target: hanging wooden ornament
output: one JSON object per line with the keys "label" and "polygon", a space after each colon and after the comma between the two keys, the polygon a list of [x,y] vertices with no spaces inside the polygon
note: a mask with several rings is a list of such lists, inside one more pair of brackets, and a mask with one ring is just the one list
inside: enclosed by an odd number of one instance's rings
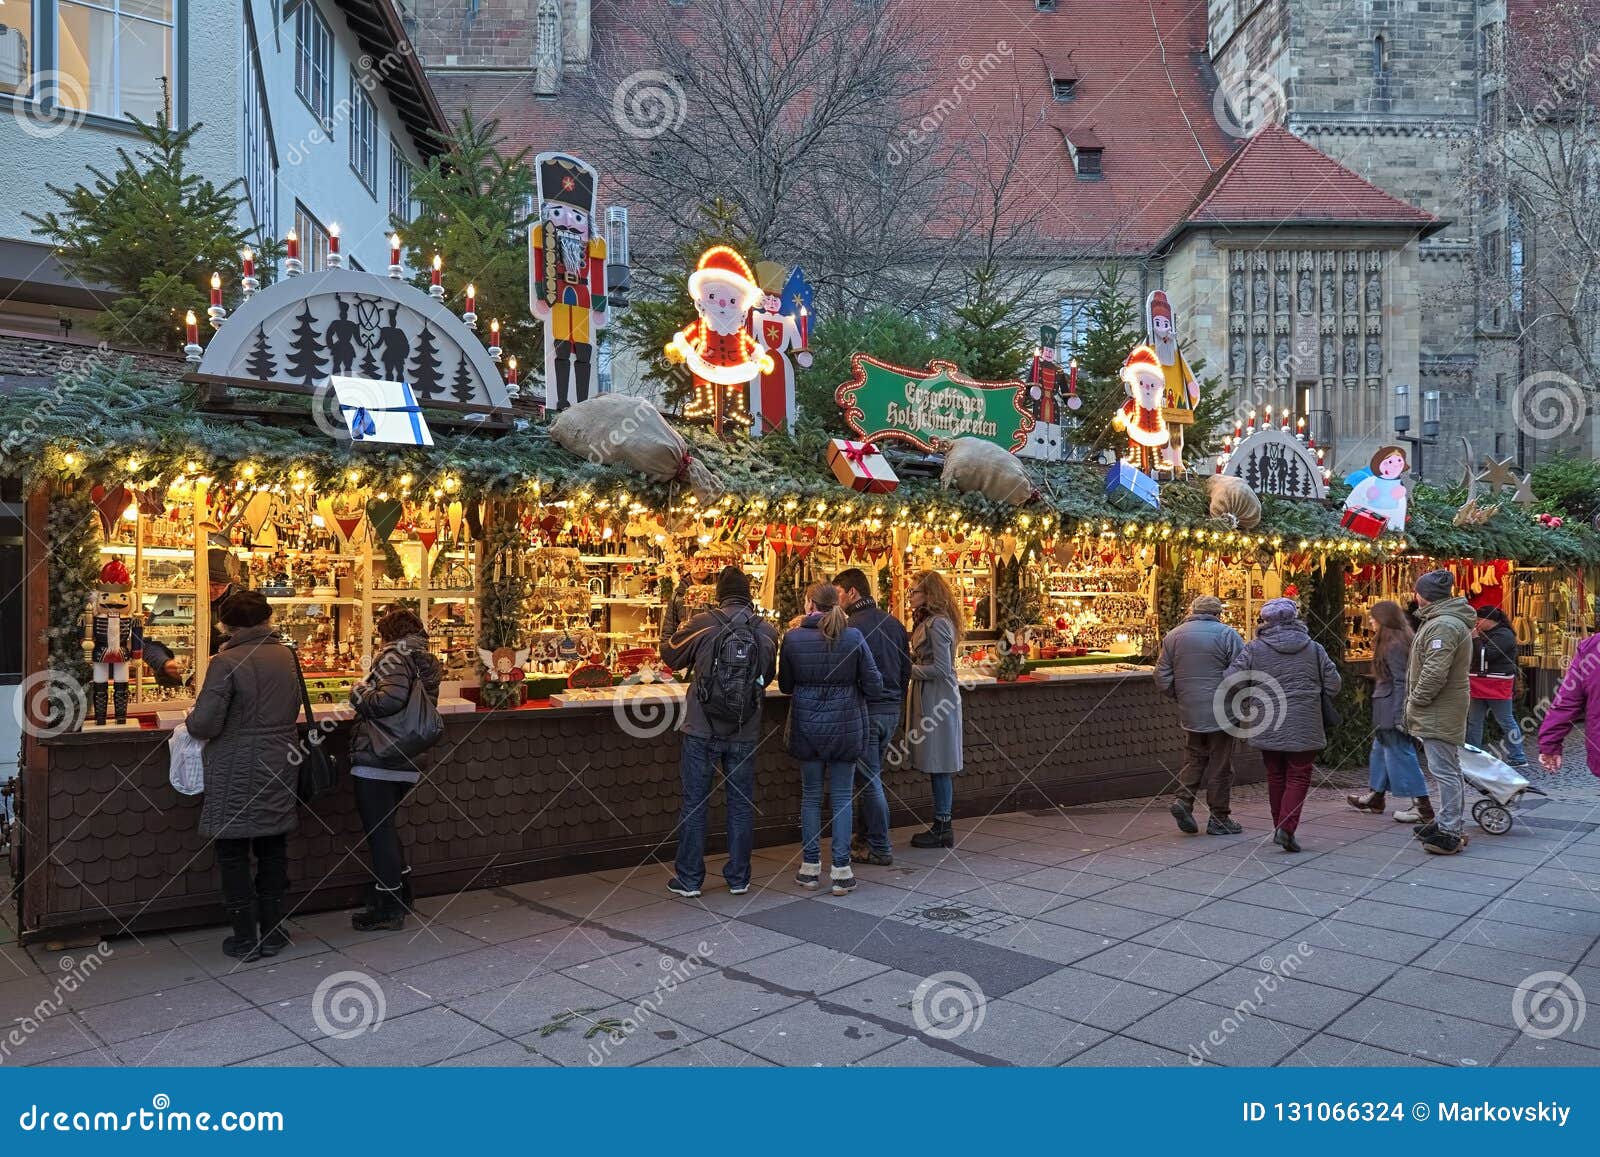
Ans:
{"label": "hanging wooden ornament", "polygon": [[375,537],[375,541],[380,543],[389,541],[404,514],[404,506],[400,500],[393,498],[370,500],[366,505],[366,516],[370,521]]}
{"label": "hanging wooden ornament", "polygon": [[91,500],[99,517],[104,539],[109,540],[118,521],[132,500],[132,495],[125,486],[119,483],[112,489],[98,484],[91,489]]}
{"label": "hanging wooden ornament", "polygon": [[241,516],[244,525],[253,539],[258,538],[263,526],[271,516],[275,503],[274,496],[268,491],[254,491],[245,503]]}
{"label": "hanging wooden ornament", "polygon": [[449,532],[449,540],[453,543],[459,540],[464,519],[463,504],[459,501],[452,501],[448,506],[446,512],[446,520]]}

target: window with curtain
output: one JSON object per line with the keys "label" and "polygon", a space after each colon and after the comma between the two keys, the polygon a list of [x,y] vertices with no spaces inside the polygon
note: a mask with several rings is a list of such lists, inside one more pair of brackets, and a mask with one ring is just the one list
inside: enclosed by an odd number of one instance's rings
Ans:
{"label": "window with curtain", "polygon": [[152,122],[167,106],[166,82],[172,78],[175,34],[174,0],[60,0],[56,12],[58,86],[57,97],[61,103],[109,117],[136,117]]}
{"label": "window with curtain", "polygon": [[0,94],[26,94],[30,86],[29,78],[32,72],[33,6],[30,0],[6,0],[0,8]]}
{"label": "window with curtain", "polygon": [[376,111],[372,100],[363,87],[356,71],[352,69],[350,75],[350,160],[351,166],[368,190],[375,193],[377,144]]}
{"label": "window with curtain", "polygon": [[391,135],[390,141],[389,192],[389,211],[392,218],[404,223],[410,222],[413,216],[412,197],[412,171],[398,140]]}
{"label": "window with curtain", "polygon": [[295,9],[295,90],[326,128],[331,129],[331,86],[333,38],[329,26],[311,0],[306,0]]}

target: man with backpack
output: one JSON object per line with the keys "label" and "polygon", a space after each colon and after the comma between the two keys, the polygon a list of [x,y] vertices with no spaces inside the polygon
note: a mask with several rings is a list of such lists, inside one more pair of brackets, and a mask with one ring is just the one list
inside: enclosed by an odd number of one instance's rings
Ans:
{"label": "man with backpack", "polygon": [[872,585],[861,568],[850,568],[837,575],[833,584],[839,589],[849,624],[861,632],[882,678],[882,694],[868,702],[869,724],[868,746],[856,766],[856,786],[862,800],[860,828],[852,848],[853,862],[887,867],[893,862],[889,835],[889,815],[882,779],[883,763],[904,711],[904,699],[910,679],[911,665],[908,633],[899,619],[880,608],[871,595]]}
{"label": "man with backpack", "polygon": [[703,881],[706,816],[716,769],[720,766],[727,786],[728,861],[723,872],[731,893],[740,895],[749,890],[753,839],[753,798],[756,746],[760,736],[764,690],[775,674],[778,639],[775,629],[758,615],[751,599],[749,578],[737,567],[729,565],[719,573],[716,584],[717,607],[697,614],[661,640],[661,659],[675,670],[693,672],[686,698],[681,759],[682,798],[674,878],[667,883],[670,893],[690,898],[700,896]]}

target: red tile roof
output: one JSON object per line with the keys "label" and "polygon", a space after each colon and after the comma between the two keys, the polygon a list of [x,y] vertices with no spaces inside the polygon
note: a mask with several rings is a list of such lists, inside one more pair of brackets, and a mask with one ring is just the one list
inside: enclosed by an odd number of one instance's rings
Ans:
{"label": "red tile roof", "polygon": [[1385,192],[1278,124],[1270,124],[1258,132],[1210,178],[1181,224],[1193,226],[1270,225],[1294,222],[1414,227],[1425,234],[1443,228],[1446,222]]}
{"label": "red tile roof", "polygon": [[[1259,208],[1245,186],[1263,178],[1254,163],[1223,189],[1215,175],[1244,153],[1214,113],[1215,79],[1206,56],[1206,6],[1189,0],[1075,0],[1054,12],[1039,12],[1032,0],[924,0],[917,19],[939,33],[925,101],[930,107],[955,102],[955,112],[941,116],[940,146],[954,155],[976,153],[972,143],[1014,132],[1027,120],[1028,155],[1012,197],[1019,213],[1036,218],[1041,253],[1146,254],[1188,220],[1191,208],[1210,191],[1252,202],[1251,219]],[[479,117],[497,116],[511,144],[534,149],[567,148],[582,155],[595,118],[609,115],[609,99],[569,77],[558,99],[537,97],[528,74],[438,72],[431,79],[450,117],[468,103]],[[1425,225],[1434,219],[1384,194],[1300,142],[1293,142],[1319,160],[1313,184],[1335,169],[1345,176],[1315,202],[1325,207],[1361,188],[1353,216],[1364,219],[1376,213]],[[630,5],[598,4],[592,10],[593,43],[630,39]],[[1073,168],[1065,140],[1104,148],[1100,177],[1080,180]],[[1054,101],[1052,80],[1069,68],[1078,75],[1073,100]],[[1251,147],[1292,154],[1292,147],[1276,144],[1282,131],[1256,138]],[[1264,191],[1311,186],[1270,173]],[[1274,193],[1261,204],[1297,206]],[[980,67],[999,55],[1000,68]]]}

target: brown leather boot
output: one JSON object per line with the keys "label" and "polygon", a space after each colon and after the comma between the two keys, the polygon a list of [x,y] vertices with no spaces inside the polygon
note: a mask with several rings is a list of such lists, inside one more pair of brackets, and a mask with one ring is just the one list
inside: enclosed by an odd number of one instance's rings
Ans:
{"label": "brown leather boot", "polygon": [[1354,808],[1358,810],[1381,814],[1386,810],[1386,793],[1382,792],[1369,791],[1358,795],[1354,794],[1347,796],[1347,802]]}

